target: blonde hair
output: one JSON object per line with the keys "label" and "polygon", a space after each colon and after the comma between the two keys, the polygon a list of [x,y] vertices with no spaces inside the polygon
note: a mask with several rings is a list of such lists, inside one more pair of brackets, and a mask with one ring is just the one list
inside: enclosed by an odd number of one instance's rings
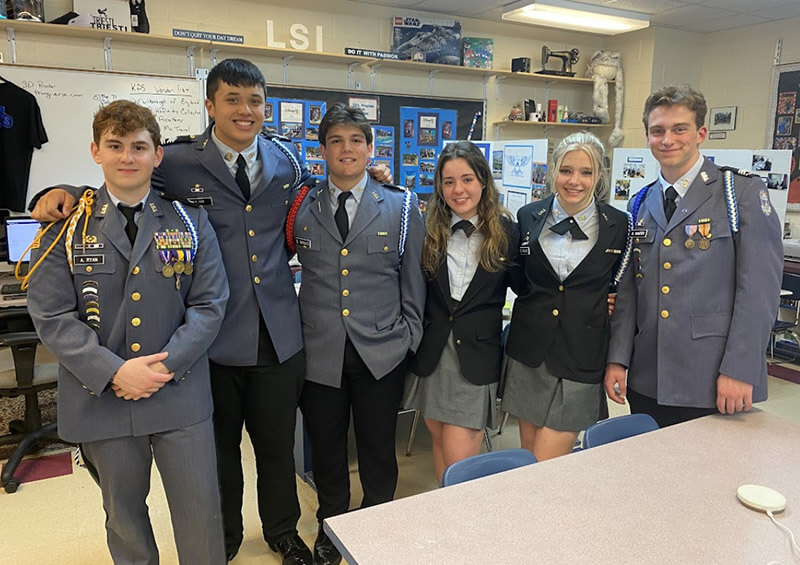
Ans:
{"label": "blonde hair", "polygon": [[451,232],[452,211],[445,201],[443,192],[442,173],[444,165],[449,161],[455,159],[464,159],[475,174],[478,181],[484,188],[478,206],[478,228],[485,237],[481,246],[479,262],[481,267],[489,272],[496,272],[508,266],[507,253],[509,242],[501,221],[502,215],[511,220],[511,214],[500,204],[498,191],[494,183],[489,165],[480,149],[470,141],[457,141],[446,146],[439,158],[435,172],[434,195],[428,206],[426,223],[427,227],[422,256],[422,265],[428,277],[433,278],[446,254],[447,245]]}
{"label": "blonde hair", "polygon": [[583,151],[589,158],[591,163],[594,183],[594,196],[597,202],[605,202],[608,196],[608,184],[606,176],[605,151],[603,143],[593,134],[581,131],[570,135],[562,140],[553,152],[553,166],[550,170],[551,182],[551,189],[555,193],[555,179],[566,155],[574,151]]}

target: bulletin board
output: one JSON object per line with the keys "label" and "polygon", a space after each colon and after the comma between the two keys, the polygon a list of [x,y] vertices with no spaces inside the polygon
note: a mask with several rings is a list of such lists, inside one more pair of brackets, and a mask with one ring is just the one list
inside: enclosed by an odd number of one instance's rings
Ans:
{"label": "bulletin board", "polygon": [[800,63],[774,66],[770,103],[770,118],[766,147],[778,150],[791,150],[791,165],[787,209],[793,211],[800,211],[800,171],[798,167],[800,162],[800,84]]}
{"label": "bulletin board", "polygon": [[[483,140],[482,121],[480,117],[485,110],[483,100],[403,96],[360,91],[356,92],[302,88],[292,88],[268,84],[268,101],[274,102],[273,121],[267,124],[275,127],[278,133],[301,136],[293,142],[302,145],[301,155],[306,159],[306,167],[310,168],[324,166],[324,161],[308,157],[309,147],[313,158],[319,140],[310,140],[315,134],[310,117],[311,108],[321,105],[323,114],[325,109],[338,102],[347,104],[350,99],[357,98],[367,105],[374,99],[374,112],[365,111],[369,117],[376,118],[372,121],[374,141],[373,163],[385,162],[393,173],[394,182],[421,192],[432,192],[432,185],[426,184],[432,177],[432,169],[445,141],[465,138],[473,128],[472,140]],[[288,127],[285,133],[279,121],[278,109],[280,100],[305,103],[307,114],[303,130],[298,134],[297,128]],[[403,157],[413,152],[418,156],[414,170],[404,175]],[[415,120],[414,138],[404,137],[404,120]],[[425,132],[422,139],[418,138],[420,118],[423,124],[437,124]],[[426,156],[420,159],[420,151]]]}

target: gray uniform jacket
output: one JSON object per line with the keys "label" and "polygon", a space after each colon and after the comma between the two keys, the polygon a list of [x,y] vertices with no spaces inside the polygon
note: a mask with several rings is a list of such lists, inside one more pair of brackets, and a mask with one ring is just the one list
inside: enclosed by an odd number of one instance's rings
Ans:
{"label": "gray uniform jacket", "polygon": [[[79,222],[73,241],[75,272],[70,274],[63,237],[33,274],[28,294],[28,308],[43,343],[60,361],[58,414],[59,436],[71,442],[83,442],[120,437],[147,435],[180,428],[207,419],[213,411],[206,352],[219,330],[228,295],[228,287],[215,234],[203,209],[184,206],[198,231],[198,247],[192,275],[181,274],[180,289],[176,289],[175,275],[167,279],[162,273],[163,263],[154,241],[154,234],[168,230],[188,231],[170,202],[152,190],[144,207],[133,249],[125,233],[125,219],[109,200],[105,187],[95,192],[95,201],[86,232],[94,248],[80,250],[83,217]],[[170,353],[164,363],[175,374],[173,379],[149,398],[133,401],[117,398],[108,383],[126,359],[164,351]],[[57,236],[63,222],[57,223],[45,235],[39,248],[33,252],[32,265]]]}
{"label": "gray uniform jacket", "polygon": [[[716,406],[716,381],[720,373],[753,385],[753,401],[764,401],[767,395],[765,354],[771,328],[776,317],[783,266],[780,222],[763,183],[758,179],[733,175],[741,230],[732,238],[724,194],[722,172],[707,159],[668,223],[664,214],[662,190],[657,184],[651,188],[642,203],[635,228],[633,261],[619,287],[619,293],[612,321],[612,334],[608,362],[628,366],[628,386],[664,405],[709,408]],[[686,226],[696,226],[710,219],[709,249],[686,248]]]}
{"label": "gray uniform jacket", "polygon": [[166,145],[164,159],[153,175],[153,187],[203,205],[218,236],[231,293],[222,327],[209,352],[209,358],[219,364],[237,366],[256,365],[258,351],[259,316],[263,319],[280,361],[285,361],[303,348],[300,315],[286,248],[284,230],[286,214],[296,194],[295,189],[309,178],[308,172],[302,167],[291,142],[258,136],[258,156],[263,165],[261,183],[251,189],[251,198],[246,202],[215,144],[210,140],[210,127],[203,135]]}
{"label": "gray uniform jacket", "polygon": [[322,182],[307,195],[296,216],[294,232],[299,260],[302,264],[302,282],[299,295],[307,360],[306,380],[340,388],[346,336],[348,337],[375,378],[383,377],[398,365],[409,352],[415,351],[421,339],[426,284],[421,265],[421,255],[425,229],[415,194],[412,199],[404,254],[400,266],[398,250],[404,190],[369,179],[345,241],[341,237],[334,221],[327,182]]}

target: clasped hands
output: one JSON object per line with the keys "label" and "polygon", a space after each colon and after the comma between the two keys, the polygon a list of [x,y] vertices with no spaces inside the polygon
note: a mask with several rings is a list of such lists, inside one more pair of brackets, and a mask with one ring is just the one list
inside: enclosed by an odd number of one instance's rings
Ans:
{"label": "clasped hands", "polygon": [[136,400],[148,398],[159,390],[174,377],[174,372],[170,372],[163,362],[168,357],[168,352],[162,352],[138,357],[127,360],[112,377],[111,388],[117,397],[127,400]]}

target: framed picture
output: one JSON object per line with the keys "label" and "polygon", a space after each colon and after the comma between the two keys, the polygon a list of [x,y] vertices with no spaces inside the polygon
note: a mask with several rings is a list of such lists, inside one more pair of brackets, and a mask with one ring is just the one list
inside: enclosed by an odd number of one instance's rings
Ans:
{"label": "framed picture", "polygon": [[724,130],[735,130],[736,122],[737,106],[731,106],[729,107],[724,107],[712,108],[710,111],[709,124],[709,128],[711,131]]}
{"label": "framed picture", "polygon": [[350,96],[348,99],[348,106],[361,109],[364,113],[368,121],[373,122],[377,122],[380,120],[379,99],[375,97],[358,97]]}

